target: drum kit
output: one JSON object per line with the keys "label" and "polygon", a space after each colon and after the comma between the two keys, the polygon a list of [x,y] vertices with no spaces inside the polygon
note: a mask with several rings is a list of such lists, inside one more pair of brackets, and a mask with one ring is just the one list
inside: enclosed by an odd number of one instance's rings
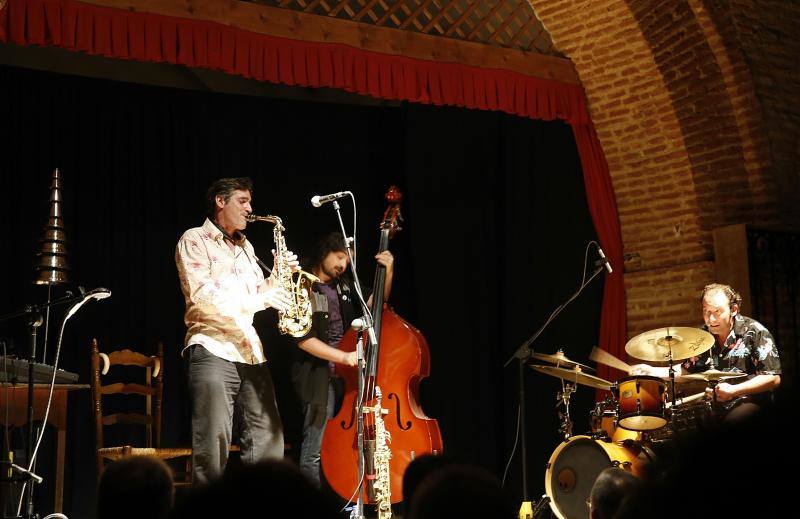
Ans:
{"label": "drum kit", "polygon": [[[545,490],[553,514],[560,519],[589,518],[589,511],[586,503],[595,480],[606,467],[618,467],[639,476],[655,455],[651,447],[658,442],[669,441],[676,434],[696,429],[713,416],[711,404],[705,398],[705,390],[684,398],[677,398],[676,383],[696,382],[713,389],[720,381],[745,376],[741,373],[723,372],[714,370],[676,377],[672,367],[673,363],[694,357],[712,348],[715,338],[699,328],[671,327],[648,331],[631,339],[625,346],[627,355],[648,363],[669,363],[669,380],[651,376],[630,376],[613,383],[591,374],[594,369],[570,359],[560,350],[554,354],[533,353],[533,358],[550,364],[534,364],[531,369],[561,379],[562,388],[557,397],[563,409],[560,413],[561,423],[559,429],[565,439],[550,456],[545,475]],[[573,436],[569,410],[570,397],[580,385],[610,391],[612,396],[596,404],[590,413],[591,433]],[[627,372],[631,372],[631,366],[602,350],[595,348],[590,356],[591,360]]]}

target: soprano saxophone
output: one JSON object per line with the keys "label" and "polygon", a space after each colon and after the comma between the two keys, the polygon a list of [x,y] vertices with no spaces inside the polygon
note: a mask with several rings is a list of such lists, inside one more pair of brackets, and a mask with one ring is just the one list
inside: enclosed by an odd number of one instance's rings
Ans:
{"label": "soprano saxophone", "polygon": [[373,485],[378,519],[388,519],[392,518],[391,499],[391,484],[390,461],[392,455],[389,445],[391,441],[391,435],[385,428],[383,416],[389,412],[381,407],[382,397],[380,387],[375,386],[375,406],[364,408],[365,412],[373,413],[375,424],[375,447],[373,457],[373,465],[375,469],[375,479]]}
{"label": "soprano saxophone", "polygon": [[273,233],[275,248],[275,262],[273,272],[276,282],[290,295],[290,305],[288,311],[278,311],[278,328],[281,334],[288,334],[294,337],[301,337],[307,334],[312,324],[312,310],[310,296],[311,285],[321,280],[315,276],[302,270],[298,270],[296,280],[288,261],[288,251],[283,234],[285,229],[280,218],[276,216],[260,216],[251,214],[246,217],[248,222],[255,222],[262,221],[274,224]]}

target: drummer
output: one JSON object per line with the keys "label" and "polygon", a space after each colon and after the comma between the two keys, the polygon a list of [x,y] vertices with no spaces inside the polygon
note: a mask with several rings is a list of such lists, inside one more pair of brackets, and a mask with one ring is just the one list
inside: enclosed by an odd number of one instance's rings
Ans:
{"label": "drummer", "polygon": [[[705,286],[701,295],[703,317],[705,324],[702,328],[714,336],[716,342],[710,349],[675,366],[676,376],[701,372],[711,369],[747,374],[749,376],[721,382],[715,387],[717,403],[723,403],[726,411],[724,421],[737,421],[753,415],[762,407],[771,403],[773,390],[780,385],[781,366],[778,351],[771,333],[760,323],[739,313],[741,297],[731,286],[717,283]],[[655,367],[645,364],[631,365],[630,375],[646,375],[669,378],[668,367]],[[707,397],[712,398],[712,389],[706,389]]]}

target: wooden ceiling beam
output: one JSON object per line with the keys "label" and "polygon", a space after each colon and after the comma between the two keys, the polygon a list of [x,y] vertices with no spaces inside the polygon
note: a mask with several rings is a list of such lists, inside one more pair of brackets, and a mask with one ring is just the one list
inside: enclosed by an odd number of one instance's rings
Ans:
{"label": "wooden ceiling beam", "polygon": [[267,6],[250,2],[207,0],[81,0],[86,3],[137,12],[144,12],[187,19],[210,21],[261,34],[303,41],[342,44],[367,51],[432,61],[461,64],[481,68],[505,69],[531,76],[554,80],[570,84],[581,84],[571,61],[534,52],[505,48],[383,27]]}

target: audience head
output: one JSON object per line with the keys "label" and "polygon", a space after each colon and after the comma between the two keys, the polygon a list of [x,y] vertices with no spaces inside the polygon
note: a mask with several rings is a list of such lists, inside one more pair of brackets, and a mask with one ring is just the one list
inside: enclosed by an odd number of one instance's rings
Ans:
{"label": "audience head", "polygon": [[451,465],[435,471],[423,479],[414,493],[408,515],[408,519],[439,519],[445,517],[474,517],[500,519],[506,518],[511,519],[516,515],[510,501],[503,491],[497,478],[482,468],[462,465]]}
{"label": "audience head", "polygon": [[246,464],[230,468],[222,478],[206,486],[195,489],[179,503],[174,512],[173,519],[188,518],[193,519],[231,517],[290,517],[294,516],[313,517],[317,519],[336,518],[337,506],[328,500],[291,462],[282,460],[268,460],[253,464]]}
{"label": "audience head", "polygon": [[166,518],[172,506],[173,498],[173,483],[170,469],[164,462],[156,458],[147,456],[135,456],[118,460],[106,466],[100,479],[98,490],[97,519],[130,519],[146,517],[154,519]]}
{"label": "audience head", "polygon": [[590,519],[611,519],[615,514],[625,499],[637,492],[641,482],[637,477],[626,471],[616,467],[611,467],[602,471],[595,481],[591,490],[588,503],[590,514]]}
{"label": "audience head", "polygon": [[453,459],[447,456],[441,455],[426,454],[418,457],[411,461],[404,472],[402,481],[403,503],[403,507],[406,512],[410,510],[412,498],[420,484],[426,477],[438,470],[455,463]]}

